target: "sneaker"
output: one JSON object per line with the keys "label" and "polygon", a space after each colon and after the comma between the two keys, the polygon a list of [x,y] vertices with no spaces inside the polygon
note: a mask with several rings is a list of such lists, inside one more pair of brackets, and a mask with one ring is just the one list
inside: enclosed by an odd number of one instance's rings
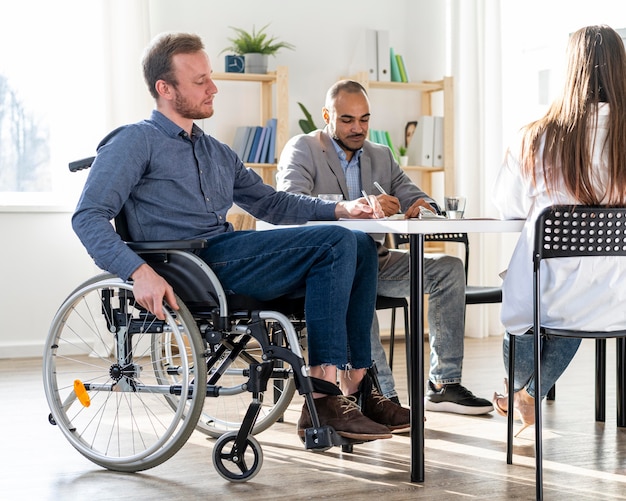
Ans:
{"label": "sneaker", "polygon": [[485,414],[493,411],[493,407],[492,403],[485,399],[477,397],[470,391],[459,383],[443,385],[441,389],[437,390],[432,382],[428,380],[428,390],[425,397],[425,410],[432,411],[447,412],[470,415],[476,415]]}
{"label": "sneaker", "polygon": [[[388,427],[373,421],[362,414],[354,398],[342,395],[330,395],[315,399],[315,406],[321,425],[330,426],[341,436],[350,439],[361,441],[367,441],[391,438],[391,434]],[[305,429],[313,427],[312,422],[306,401],[303,406],[302,411],[297,427],[298,434],[303,440],[305,433]]]}
{"label": "sneaker", "polygon": [[385,425],[389,430],[395,433],[402,433],[410,431],[410,410],[405,408],[389,399],[385,397],[374,387],[361,404],[362,413],[367,417],[377,423]]}

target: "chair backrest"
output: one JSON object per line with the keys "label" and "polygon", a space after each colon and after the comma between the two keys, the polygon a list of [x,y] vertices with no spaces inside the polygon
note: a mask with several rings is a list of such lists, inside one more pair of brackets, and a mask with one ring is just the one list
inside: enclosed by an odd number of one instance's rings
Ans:
{"label": "chair backrest", "polygon": [[[467,233],[459,233],[450,232],[446,233],[424,234],[424,240],[428,242],[452,242],[464,245],[465,257],[464,264],[466,283],[468,278],[469,254],[469,241]],[[400,245],[409,243],[409,234],[390,234],[391,242],[393,247],[398,249]]]}
{"label": "chair backrest", "polygon": [[536,221],[535,230],[534,259],[536,267],[542,259],[562,257],[591,256],[626,256],[626,208],[620,207],[569,205],[556,205],[543,210]]}
{"label": "chair backrest", "polygon": [[[543,259],[594,256],[626,256],[626,207],[589,206],[577,205],[554,205],[543,210],[536,221],[535,226],[533,291],[533,330],[541,330],[541,271],[540,264]],[[613,337],[609,332],[589,332],[585,334],[578,331],[552,329],[544,329],[546,333],[556,333],[578,337]],[[626,331],[614,331],[613,336],[618,332],[622,335],[626,335]]]}

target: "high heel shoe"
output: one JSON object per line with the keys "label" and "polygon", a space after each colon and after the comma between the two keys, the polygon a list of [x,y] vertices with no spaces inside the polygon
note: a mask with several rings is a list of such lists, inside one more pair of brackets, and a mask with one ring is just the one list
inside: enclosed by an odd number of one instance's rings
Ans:
{"label": "high heel shoe", "polygon": [[[515,420],[520,420],[522,424],[521,428],[513,435],[516,437],[525,429],[535,423],[534,398],[530,396],[525,388],[514,393],[514,412],[513,416]],[[508,381],[505,377],[504,383],[505,389],[505,395],[494,393],[493,402],[495,411],[505,418],[508,414]]]}
{"label": "high heel shoe", "polygon": [[494,391],[492,402],[497,413],[505,418],[507,416],[508,406],[508,380],[506,377],[504,380],[505,394],[500,394]]}
{"label": "high heel shoe", "polygon": [[522,422],[522,426],[521,427],[514,436],[516,437],[525,429],[530,426],[535,424],[535,403],[534,398],[529,395],[525,388],[522,389],[514,394],[514,408],[515,410],[514,417]]}

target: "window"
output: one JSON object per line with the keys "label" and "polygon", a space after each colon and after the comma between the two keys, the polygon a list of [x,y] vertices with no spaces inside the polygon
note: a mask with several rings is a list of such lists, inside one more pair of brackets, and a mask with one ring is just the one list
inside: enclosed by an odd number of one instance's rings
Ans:
{"label": "window", "polygon": [[626,24],[625,10],[622,4],[609,0],[596,0],[591,10],[586,0],[571,0],[567,2],[546,2],[542,0],[528,0],[524,2],[501,2],[502,22],[502,52],[503,56],[502,73],[504,121],[503,128],[509,135],[508,139],[523,125],[542,116],[554,98],[562,89],[564,72],[566,64],[566,49],[569,35],[583,26],[598,24],[608,24],[625,38],[626,30],[621,28]]}
{"label": "window", "polygon": [[104,121],[103,20],[101,1],[64,0],[57,2],[42,0],[32,0],[28,2],[14,2],[0,18],[0,45],[3,49],[0,61],[0,189],[0,205],[69,205],[77,195],[84,179],[72,179],[67,168],[68,162],[93,153],[98,140],[102,135]]}

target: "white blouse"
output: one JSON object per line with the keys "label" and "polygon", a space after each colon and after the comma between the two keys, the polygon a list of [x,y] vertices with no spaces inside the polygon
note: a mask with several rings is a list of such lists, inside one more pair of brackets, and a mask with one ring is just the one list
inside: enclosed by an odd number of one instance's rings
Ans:
{"label": "white blouse", "polygon": [[[581,259],[571,258],[542,261],[541,270],[542,283],[541,324],[548,327],[603,331],[626,328],[626,257],[598,257]],[[496,180],[493,192],[493,201],[504,219],[526,218],[526,222],[509,264],[503,283],[503,299],[501,311],[501,320],[508,332],[515,335],[527,332],[533,325],[533,266],[532,262],[535,220],[545,207],[555,204],[573,204],[577,202],[564,188],[548,195],[541,171],[541,164],[537,165],[536,186],[521,174],[520,157],[521,133],[515,145],[508,150]],[[606,184],[607,170],[606,158],[601,149],[607,134],[608,104],[602,104],[598,109],[598,126],[592,158],[594,171],[598,174],[594,181],[600,190]]]}

